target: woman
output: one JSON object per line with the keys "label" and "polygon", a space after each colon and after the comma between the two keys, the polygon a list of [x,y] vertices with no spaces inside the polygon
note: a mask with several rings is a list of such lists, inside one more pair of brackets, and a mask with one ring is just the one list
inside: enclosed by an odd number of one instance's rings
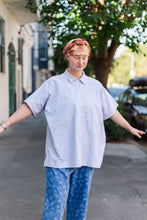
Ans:
{"label": "woman", "polygon": [[84,70],[90,57],[91,49],[87,41],[79,38],[78,39],[74,39],[67,43],[63,51],[64,54],[69,63],[68,69],[63,74],[52,77],[44,82],[41,87],[25,100],[23,105],[6,121],[1,124],[0,129],[0,134],[9,126],[33,114],[35,116],[44,109],[47,122],[47,128],[46,145],[44,165],[46,168],[46,187],[45,204],[43,216],[42,220],[61,220],[64,213],[65,205],[67,204],[66,220],[82,220],[86,219],[86,215],[88,199],[92,177],[95,168],[100,168],[103,158],[105,143],[105,134],[103,121],[108,118],[110,118],[116,123],[138,137],[141,138],[144,132],[134,128],[123,118],[117,110],[117,104],[107,91],[103,87],[100,82],[85,75]]}

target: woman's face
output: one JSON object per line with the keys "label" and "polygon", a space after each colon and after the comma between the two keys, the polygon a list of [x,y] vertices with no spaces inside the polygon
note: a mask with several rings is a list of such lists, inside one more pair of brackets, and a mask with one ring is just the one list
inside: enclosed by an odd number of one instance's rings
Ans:
{"label": "woman's face", "polygon": [[86,47],[88,46],[79,46],[75,45],[72,49],[72,52],[67,55],[66,57],[69,62],[69,71],[77,73],[80,73],[86,68],[89,56],[89,48]]}
{"label": "woman's face", "polygon": [[88,55],[72,54],[74,55],[69,55],[68,54],[67,59],[69,62],[69,66],[70,70],[74,71],[75,72],[81,72],[86,68],[88,60]]}

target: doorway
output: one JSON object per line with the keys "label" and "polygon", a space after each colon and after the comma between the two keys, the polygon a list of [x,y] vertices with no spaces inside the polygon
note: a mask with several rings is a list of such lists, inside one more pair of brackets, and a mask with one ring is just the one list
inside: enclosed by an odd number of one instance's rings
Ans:
{"label": "doorway", "polygon": [[9,73],[9,115],[12,115],[16,109],[16,99],[15,84],[15,69],[16,71],[15,57],[16,53],[15,52],[14,46],[11,42],[8,47],[8,57]]}

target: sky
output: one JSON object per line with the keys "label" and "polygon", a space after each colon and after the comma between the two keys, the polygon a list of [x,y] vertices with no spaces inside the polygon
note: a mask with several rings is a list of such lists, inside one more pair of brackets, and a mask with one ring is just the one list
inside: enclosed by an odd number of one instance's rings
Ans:
{"label": "sky", "polygon": [[127,49],[127,47],[123,45],[120,45],[117,49],[115,53],[114,59],[120,58],[118,57],[122,54],[121,53],[125,52],[123,51]]}

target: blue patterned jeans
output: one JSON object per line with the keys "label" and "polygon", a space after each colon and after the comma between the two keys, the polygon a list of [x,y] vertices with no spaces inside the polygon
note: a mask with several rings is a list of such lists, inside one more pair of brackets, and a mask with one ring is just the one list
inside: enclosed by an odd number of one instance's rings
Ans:
{"label": "blue patterned jeans", "polygon": [[87,167],[83,166],[84,167],[76,168],[46,168],[46,182],[47,180],[45,199],[45,205],[42,220],[62,220],[66,203],[67,205],[66,220],[85,220],[87,211],[88,197],[90,189],[92,177],[94,173],[94,168]]}

